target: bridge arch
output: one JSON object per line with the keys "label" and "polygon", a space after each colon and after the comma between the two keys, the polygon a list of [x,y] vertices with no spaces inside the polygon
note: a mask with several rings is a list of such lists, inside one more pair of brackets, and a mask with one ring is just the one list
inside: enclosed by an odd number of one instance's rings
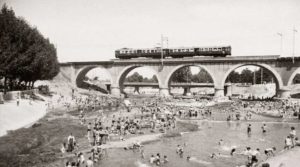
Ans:
{"label": "bridge arch", "polygon": [[[75,78],[75,83],[76,87],[81,87],[82,85],[83,80],[87,73],[92,70],[98,68],[102,69],[108,73],[110,78],[109,79],[109,83],[111,86],[112,82],[112,76],[111,74],[105,67],[97,65],[90,65],[92,66],[87,66],[82,68],[76,73]],[[103,90],[104,93],[108,93],[108,91]],[[100,88],[103,89],[105,88]]]}
{"label": "bridge arch", "polygon": [[292,74],[289,78],[289,79],[287,83],[287,85],[288,87],[292,85],[293,83],[293,81],[297,74],[300,74],[300,67],[298,67]]}
{"label": "bridge arch", "polygon": [[121,92],[124,93],[123,91],[124,86],[123,85],[126,77],[129,73],[131,71],[137,68],[141,67],[145,67],[152,71],[156,76],[158,81],[159,86],[161,84],[161,80],[158,74],[158,71],[151,66],[137,65],[129,65],[131,66],[127,66],[123,69],[121,71],[117,77],[115,82],[119,87]]}
{"label": "bridge arch", "polygon": [[185,67],[194,66],[199,67],[205,70],[211,77],[213,81],[214,84],[215,82],[215,77],[211,71],[205,66],[197,64],[185,64],[183,65],[179,65],[172,69],[167,76],[166,81],[166,83],[164,84],[168,85],[169,85],[169,84],[171,81],[173,74],[178,70]]}
{"label": "bridge arch", "polygon": [[248,63],[240,63],[242,64],[238,64],[233,66],[228,70],[226,72],[221,82],[221,87],[224,87],[227,77],[236,69],[243,66],[255,66],[260,67],[270,72],[270,73],[275,79],[275,83],[278,90],[279,90],[283,88],[283,83],[282,78],[278,72],[270,66],[266,64],[262,64]]}
{"label": "bridge arch", "polygon": [[205,66],[200,64],[182,64],[184,65],[179,65],[173,68],[168,74],[165,80],[164,86],[169,88],[169,94],[170,92],[170,86],[172,78],[176,71],[177,71],[185,67],[189,67],[191,66],[198,67],[202,69],[208,73],[208,74],[211,78],[213,82],[214,85],[216,80],[213,72]]}

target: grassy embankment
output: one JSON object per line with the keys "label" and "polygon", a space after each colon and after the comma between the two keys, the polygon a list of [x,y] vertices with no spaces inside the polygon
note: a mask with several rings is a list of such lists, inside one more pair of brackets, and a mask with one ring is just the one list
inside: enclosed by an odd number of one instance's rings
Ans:
{"label": "grassy embankment", "polygon": [[70,115],[64,111],[58,109],[54,112],[47,113],[45,117],[40,119],[39,121],[32,126],[28,128],[23,128],[13,131],[8,132],[8,134],[0,138],[0,166],[14,166],[12,167],[20,166],[24,167],[29,166],[43,166],[40,164],[43,164],[54,161],[61,156],[60,150],[62,143],[66,141],[67,136],[72,132],[74,136],[83,137],[86,133],[86,129],[78,123],[78,120],[74,119],[72,115]]}

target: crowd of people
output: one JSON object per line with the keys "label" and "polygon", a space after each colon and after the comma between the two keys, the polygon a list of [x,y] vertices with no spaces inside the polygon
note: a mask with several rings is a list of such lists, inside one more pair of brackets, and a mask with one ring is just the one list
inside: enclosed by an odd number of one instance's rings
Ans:
{"label": "crowd of people", "polygon": [[[132,104],[130,107],[123,105],[120,99],[115,99],[108,96],[73,96],[71,100],[67,100],[65,96],[60,96],[56,102],[62,104],[68,111],[75,110],[79,111],[79,121],[81,125],[86,126],[87,132],[86,137],[91,148],[87,153],[78,152],[77,145],[75,138],[71,133],[67,139],[66,144],[63,144],[61,151],[75,153],[77,158],[76,160],[67,162],[65,167],[92,167],[100,161],[106,155],[106,149],[101,147],[106,143],[113,140],[126,140],[127,136],[137,135],[152,132],[165,132],[176,127],[176,119],[200,119],[213,118],[214,111],[210,108],[205,106],[208,102],[206,99],[203,106],[192,107],[171,105],[162,105],[163,101],[167,103],[168,99],[155,98],[148,100],[137,99],[131,102]],[[294,103],[287,101],[268,101],[255,102],[251,101],[240,101],[234,102],[228,107],[220,107],[220,110],[227,115],[226,121],[238,120],[251,120],[254,113],[257,112],[271,111],[286,115],[293,113],[299,113],[300,106],[298,103]],[[232,148],[227,154],[231,156],[242,155],[249,157],[245,166],[249,167],[253,167],[262,161],[261,148],[252,149],[250,146],[246,146],[246,149],[238,153],[236,148]],[[284,149],[287,150],[300,145],[298,138],[296,136],[296,132],[293,126],[290,131],[285,140]],[[168,155],[163,155],[156,153],[149,156],[149,163],[158,166],[169,162]],[[181,159],[185,156],[187,161],[192,161],[194,157],[184,154],[184,145],[177,145],[176,153]],[[134,142],[131,147],[123,148],[137,150],[141,153],[141,158],[145,159],[144,148],[139,142]],[[277,151],[276,147],[264,149],[264,153],[267,158],[275,155]],[[264,135],[268,132],[267,124],[262,124],[261,130]],[[214,159],[223,156],[219,153],[212,153],[209,157]],[[249,136],[252,132],[252,127],[249,123],[246,132]],[[92,119],[89,117],[91,112],[97,113],[96,117]],[[222,145],[223,141],[221,140],[218,145]],[[117,111],[115,112],[104,112],[106,111]]]}

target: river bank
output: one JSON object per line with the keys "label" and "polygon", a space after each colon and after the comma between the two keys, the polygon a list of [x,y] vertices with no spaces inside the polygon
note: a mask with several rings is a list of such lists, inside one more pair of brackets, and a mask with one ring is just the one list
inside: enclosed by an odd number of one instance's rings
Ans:
{"label": "river bank", "polygon": [[39,101],[32,101],[25,99],[21,99],[19,105],[17,105],[17,101],[16,100],[8,101],[3,104],[0,105],[0,136],[7,134],[7,131],[14,130],[31,124],[35,122],[39,119],[45,116],[47,107],[46,108],[45,102]]}
{"label": "river bank", "polygon": [[300,149],[299,147],[295,147],[295,148],[283,152],[278,154],[274,157],[272,157],[265,161],[264,163],[269,163],[271,167],[294,167],[299,166],[300,162],[299,155],[300,157]]}

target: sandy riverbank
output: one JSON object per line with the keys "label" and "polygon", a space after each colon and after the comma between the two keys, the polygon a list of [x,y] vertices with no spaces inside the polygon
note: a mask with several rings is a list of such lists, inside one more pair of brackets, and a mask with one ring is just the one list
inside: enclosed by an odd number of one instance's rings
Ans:
{"label": "sandy riverbank", "polygon": [[40,101],[32,101],[30,105],[28,100],[23,100],[23,98],[20,102],[19,106],[17,106],[16,101],[12,101],[4,102],[6,103],[0,105],[0,136],[6,135],[8,130],[15,130],[17,129],[33,123],[44,116],[46,113],[46,106],[44,102]]}
{"label": "sandy riverbank", "polygon": [[296,147],[296,148],[286,151],[283,152],[279,154],[274,157],[270,158],[269,159],[265,161],[265,163],[269,163],[271,167],[295,167],[300,166],[300,158],[299,160],[300,154],[300,147]]}
{"label": "sandy riverbank", "polygon": [[122,148],[132,146],[134,142],[135,143],[138,142],[144,144],[142,143],[147,142],[159,140],[160,136],[161,138],[163,134],[161,133],[151,134],[143,135],[139,136],[131,137],[123,141],[114,141],[108,142],[108,143],[101,146],[101,148]]}

